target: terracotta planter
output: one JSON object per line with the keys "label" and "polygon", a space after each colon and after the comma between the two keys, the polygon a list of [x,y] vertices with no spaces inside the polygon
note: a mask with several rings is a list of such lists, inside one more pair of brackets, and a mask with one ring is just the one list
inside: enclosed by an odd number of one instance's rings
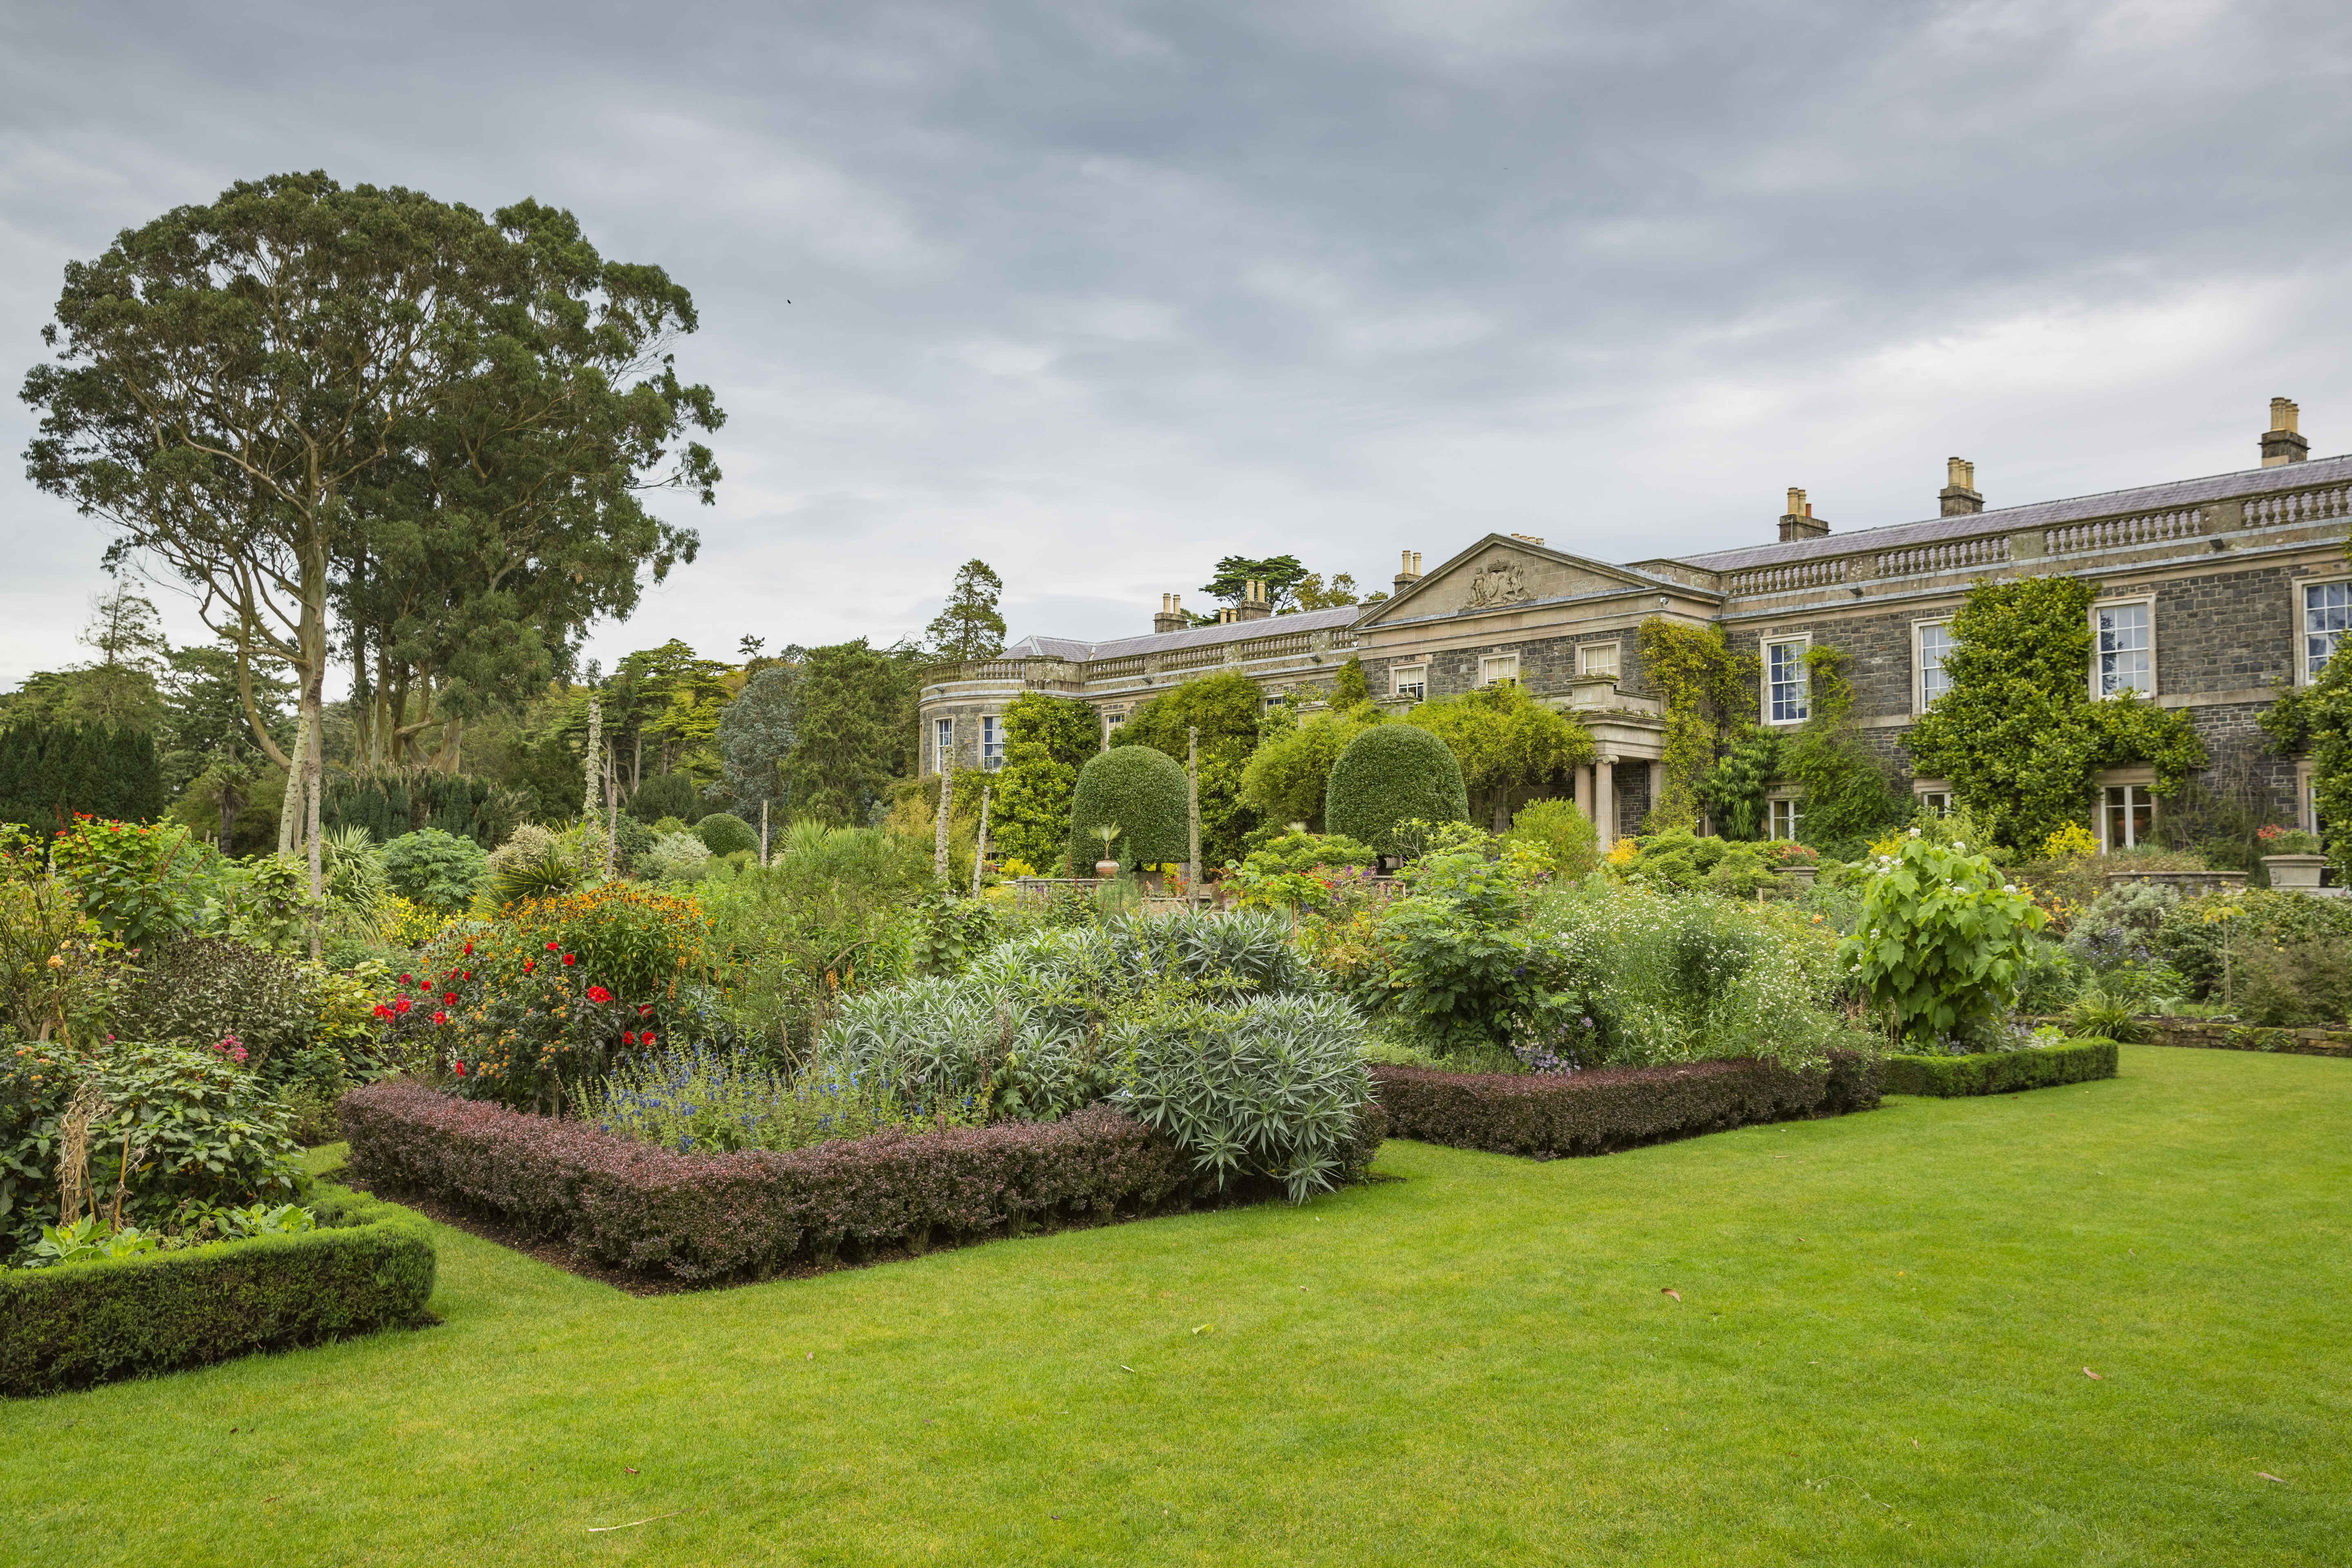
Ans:
{"label": "terracotta planter", "polygon": [[2262,858],[2274,889],[2317,889],[2327,860],[2324,855],[2277,855]]}
{"label": "terracotta planter", "polygon": [[1115,860],[1106,859],[1096,862],[1095,874],[1097,878],[1107,880],[1116,879],[1120,869],[1120,863]]}

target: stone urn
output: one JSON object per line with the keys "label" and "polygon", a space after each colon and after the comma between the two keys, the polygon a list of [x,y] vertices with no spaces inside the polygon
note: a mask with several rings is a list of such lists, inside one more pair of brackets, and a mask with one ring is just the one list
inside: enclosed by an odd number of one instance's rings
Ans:
{"label": "stone urn", "polygon": [[1094,867],[1096,878],[1106,880],[1116,879],[1120,869],[1120,863],[1114,859],[1104,859],[1097,862]]}
{"label": "stone urn", "polygon": [[1780,875],[1790,882],[1797,892],[1801,893],[1813,885],[1818,873],[1818,868],[1810,866],[1791,866],[1781,868]]}
{"label": "stone urn", "polygon": [[2277,855],[2262,857],[2274,889],[2317,889],[2327,860],[2324,855]]}

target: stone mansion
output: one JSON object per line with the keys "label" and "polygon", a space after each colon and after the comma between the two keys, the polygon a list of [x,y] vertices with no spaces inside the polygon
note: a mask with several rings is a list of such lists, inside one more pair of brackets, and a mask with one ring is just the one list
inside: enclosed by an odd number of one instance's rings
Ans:
{"label": "stone mansion", "polygon": [[[1142,703],[1186,679],[1228,668],[1247,675],[1269,695],[1324,687],[1349,657],[1360,658],[1372,697],[1397,708],[1506,679],[1580,719],[1596,741],[1598,761],[1576,771],[1575,794],[1607,839],[1637,831],[1659,784],[1663,706],[1638,658],[1635,629],[1649,616],[1721,626],[1733,646],[1759,656],[1758,720],[1767,724],[1799,724],[1809,715],[1803,650],[1816,637],[1850,654],[1859,721],[1907,772],[1904,733],[1941,690],[1951,616],[1976,580],[2063,572],[2095,584],[2093,654],[2083,676],[2094,694],[2136,690],[2189,715],[2215,762],[2254,767],[2282,819],[2312,827],[2308,763],[2268,754],[2253,721],[2282,681],[2308,682],[2352,620],[2352,571],[2345,552],[2352,505],[2352,456],[2310,460],[2294,403],[2274,399],[2258,468],[2085,497],[1987,510],[1969,462],[1952,458],[1936,517],[1835,533],[1792,489],[1774,539],[1747,548],[1613,563],[1549,546],[1541,537],[1489,532],[1429,571],[1407,550],[1390,598],[1352,607],[1279,615],[1249,598],[1213,626],[1192,626],[1169,595],[1150,634],[1102,642],[1031,636],[994,660],[933,668],[920,697],[924,771],[1002,763],[1003,706],[1029,689],[1081,698],[1100,712],[1106,734]],[[2110,848],[2136,843],[2153,823],[2152,771],[2126,768],[2099,777],[2084,818]],[[1774,835],[1792,836],[1803,807],[1795,791],[1773,792]],[[1913,776],[1913,792],[1934,803],[1949,797],[1942,780]]]}

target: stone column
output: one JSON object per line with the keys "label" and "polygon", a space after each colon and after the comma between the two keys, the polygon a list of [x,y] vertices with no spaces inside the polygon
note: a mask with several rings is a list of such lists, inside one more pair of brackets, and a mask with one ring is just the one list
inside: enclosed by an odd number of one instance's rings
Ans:
{"label": "stone column", "polygon": [[1616,800],[1613,776],[1614,758],[1603,757],[1595,764],[1593,797],[1594,815],[1599,847],[1604,851],[1610,848],[1616,836]]}
{"label": "stone column", "polygon": [[1646,764],[1647,776],[1648,809],[1654,813],[1658,809],[1664,788],[1664,768],[1662,760],[1651,760]]}
{"label": "stone column", "polygon": [[1594,820],[1593,808],[1592,769],[1586,765],[1578,765],[1573,771],[1574,799],[1577,808],[1589,821]]}

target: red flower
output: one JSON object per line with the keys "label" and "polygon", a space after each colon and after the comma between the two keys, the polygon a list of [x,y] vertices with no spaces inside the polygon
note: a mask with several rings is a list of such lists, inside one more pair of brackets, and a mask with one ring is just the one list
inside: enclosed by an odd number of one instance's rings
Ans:
{"label": "red flower", "polygon": [[404,996],[398,999],[395,1005],[396,1011],[401,1014],[404,1014],[411,1010],[413,1005],[410,999]]}
{"label": "red flower", "polygon": [[522,969],[525,973],[530,973],[535,965],[535,960],[528,959],[523,962]]}
{"label": "red flower", "polygon": [[436,1010],[433,1016],[433,1022],[437,1026],[445,1026],[447,1022],[446,1013]]}
{"label": "red flower", "polygon": [[375,1005],[373,1010],[373,1016],[379,1018],[388,1018],[394,1016],[394,1010],[389,1006],[382,1003]]}
{"label": "red flower", "polygon": [[656,1035],[650,1031],[646,1031],[640,1036],[640,1044],[650,1047],[656,1043]]}
{"label": "red flower", "polygon": [[564,953],[562,961],[565,967],[573,966],[576,963],[576,955],[570,953]]}
{"label": "red flower", "polygon": [[586,993],[588,999],[598,1004],[604,1004],[613,1001],[612,994],[602,985],[591,985]]}
{"label": "red flower", "polygon": [[455,1005],[458,1000],[456,993],[452,992],[445,994],[442,1001],[446,1005]]}
{"label": "red flower", "polygon": [[413,976],[408,973],[403,973],[400,978],[402,984],[414,984]]}
{"label": "red flower", "polygon": [[469,956],[473,953],[474,948],[473,942],[469,941],[464,944],[463,952],[465,955]]}
{"label": "red flower", "polygon": [[638,1005],[637,1011],[640,1017],[648,1016],[654,1009],[650,1004]]}
{"label": "red flower", "polygon": [[635,1047],[637,1043],[637,1036],[633,1032],[624,1032],[624,1046]]}
{"label": "red flower", "polygon": [[560,944],[556,942],[551,941],[546,943],[547,952],[555,952],[560,951]]}
{"label": "red flower", "polygon": [[453,1062],[453,1068],[457,1076],[464,1076],[466,1071],[465,1065],[462,1061]]}

